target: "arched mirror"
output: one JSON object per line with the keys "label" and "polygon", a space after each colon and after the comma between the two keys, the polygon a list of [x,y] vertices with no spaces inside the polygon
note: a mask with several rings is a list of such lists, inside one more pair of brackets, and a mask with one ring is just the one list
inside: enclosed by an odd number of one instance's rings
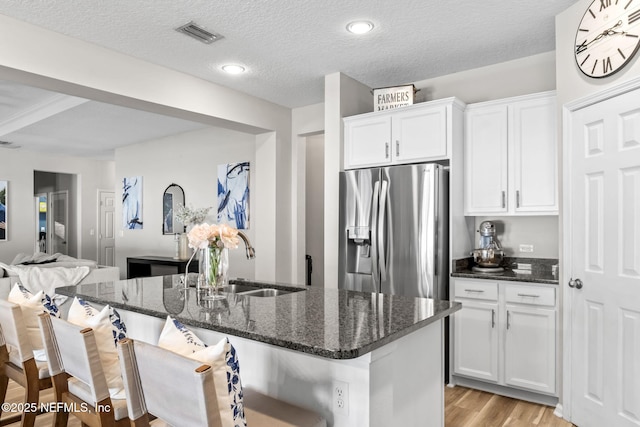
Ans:
{"label": "arched mirror", "polygon": [[176,217],[176,213],[179,205],[185,205],[185,196],[182,187],[172,182],[165,190],[163,194],[163,235],[172,234],[184,232],[184,225]]}

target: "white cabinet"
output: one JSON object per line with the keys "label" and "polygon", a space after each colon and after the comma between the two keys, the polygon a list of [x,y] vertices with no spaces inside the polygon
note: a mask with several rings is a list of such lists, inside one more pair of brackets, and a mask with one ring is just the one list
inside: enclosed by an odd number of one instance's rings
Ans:
{"label": "white cabinet", "polygon": [[454,135],[453,122],[455,117],[459,127],[462,128],[462,113],[464,105],[453,97],[442,100],[421,103],[393,110],[375,112],[344,118],[344,169],[350,169],[448,159],[451,154],[451,146]]}
{"label": "white cabinet", "polygon": [[507,213],[508,166],[507,107],[503,105],[474,109],[465,113],[464,171],[465,175],[465,214]]}
{"label": "white cabinet", "polygon": [[348,121],[345,119],[344,139],[350,143],[345,143],[345,170],[347,161],[349,162],[351,168],[368,167],[373,165],[384,164],[390,162],[391,115],[376,115],[358,118],[360,119]]}
{"label": "white cabinet", "polygon": [[524,388],[549,394],[555,393],[555,343],[556,313],[553,308],[549,309],[508,304],[504,307],[506,314],[504,381],[506,385]]}
{"label": "white cabinet", "polygon": [[454,299],[463,304],[463,308],[453,318],[452,340],[453,368],[454,374],[502,385],[550,395],[556,395],[556,319],[557,315],[555,289],[544,285],[455,278],[453,282]]}
{"label": "white cabinet", "polygon": [[498,382],[498,332],[497,325],[498,319],[497,284],[469,281],[465,281],[457,291],[460,295],[460,299],[456,294],[456,300],[463,301],[463,309],[456,313],[454,325],[454,346],[456,350],[454,354],[454,372],[461,374],[494,382]]}
{"label": "white cabinet", "polygon": [[553,91],[544,93],[468,105],[465,114],[465,168],[465,215],[499,214],[504,215],[549,215],[558,214],[557,150],[556,102]]}

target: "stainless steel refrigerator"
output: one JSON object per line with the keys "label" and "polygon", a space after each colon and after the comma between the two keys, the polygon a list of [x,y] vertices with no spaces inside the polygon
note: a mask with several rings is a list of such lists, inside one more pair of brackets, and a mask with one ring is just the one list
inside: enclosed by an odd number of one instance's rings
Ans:
{"label": "stainless steel refrigerator", "polygon": [[448,300],[448,171],[440,164],[427,163],[345,171],[340,173],[340,197],[339,288],[367,292],[377,292]]}

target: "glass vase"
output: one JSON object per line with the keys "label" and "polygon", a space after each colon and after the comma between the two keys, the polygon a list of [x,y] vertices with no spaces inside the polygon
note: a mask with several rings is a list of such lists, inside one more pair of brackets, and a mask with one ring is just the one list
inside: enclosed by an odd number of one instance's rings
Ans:
{"label": "glass vase", "polygon": [[202,299],[222,299],[226,297],[219,293],[220,288],[226,285],[228,281],[227,275],[229,262],[228,259],[228,248],[211,245],[206,248],[200,249],[199,266],[199,272],[198,287],[202,294]]}

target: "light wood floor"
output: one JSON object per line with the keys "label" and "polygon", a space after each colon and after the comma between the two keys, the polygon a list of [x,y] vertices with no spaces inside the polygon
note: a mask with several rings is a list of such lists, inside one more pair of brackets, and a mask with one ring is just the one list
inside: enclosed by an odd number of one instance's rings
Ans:
{"label": "light wood floor", "polygon": [[[513,399],[463,387],[445,387],[445,427],[571,427],[573,425],[553,415],[553,408]],[[11,381],[7,395],[7,402],[23,402],[23,389]],[[42,414],[37,417],[35,427],[47,427],[52,425],[53,414]],[[41,393],[41,401],[52,401],[54,396],[50,389]],[[81,423],[72,415],[69,419],[68,427],[81,427]],[[13,427],[19,426],[19,422],[9,425]],[[3,414],[2,418],[9,414]]]}
{"label": "light wood floor", "polygon": [[472,389],[457,386],[452,388],[445,386],[445,427],[531,427],[536,426],[543,427],[572,427],[572,424],[554,415],[552,407],[531,403]]}
{"label": "light wood floor", "polygon": [[[24,389],[16,383],[10,380],[6,398],[6,402],[24,402]],[[51,427],[53,420],[53,413],[47,413],[36,416],[35,427]],[[50,402],[54,401],[52,388],[51,389],[41,392],[40,397],[40,402]],[[68,427],[81,427],[81,423],[77,418],[70,416],[69,418]],[[2,412],[2,419],[15,414],[16,413],[6,413]],[[21,422],[19,422],[8,424],[8,426],[15,427],[19,427]]]}

